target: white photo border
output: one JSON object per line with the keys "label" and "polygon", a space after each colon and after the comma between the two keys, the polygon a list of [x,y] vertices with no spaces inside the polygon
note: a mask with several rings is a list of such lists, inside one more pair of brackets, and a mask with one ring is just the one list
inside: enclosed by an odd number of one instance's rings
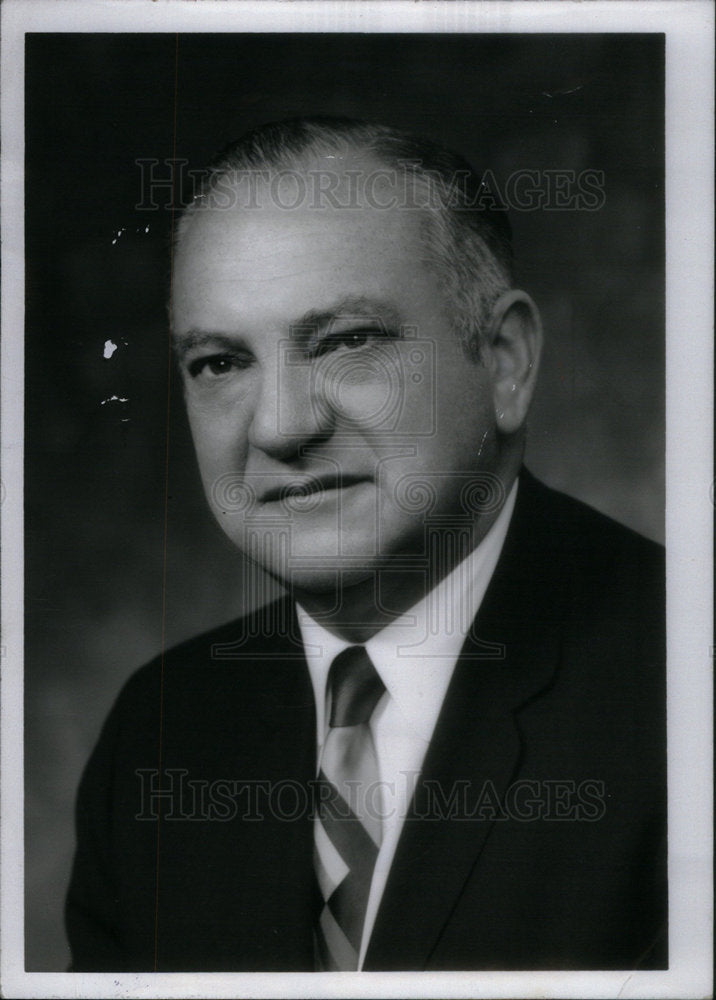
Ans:
{"label": "white photo border", "polygon": [[[458,0],[454,3],[371,0],[354,4],[329,0],[203,0],[199,4],[178,0],[6,0],[2,7],[2,466],[0,486],[2,501],[2,897],[1,995],[16,997],[474,997],[698,997],[712,992],[712,672],[714,647],[712,631],[713,427],[713,5],[705,0],[594,0],[568,5],[558,0]],[[139,974],[30,973],[24,972],[23,773],[23,412],[24,246],[23,223],[24,145],[24,32],[449,32],[482,33],[663,32],[666,36],[666,313],[668,676],[670,967],[668,971],[276,974],[253,973]]]}

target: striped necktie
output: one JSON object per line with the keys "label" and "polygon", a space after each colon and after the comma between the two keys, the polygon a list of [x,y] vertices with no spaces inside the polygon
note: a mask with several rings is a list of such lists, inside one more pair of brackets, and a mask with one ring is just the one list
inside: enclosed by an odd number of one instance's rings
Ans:
{"label": "striped necktie", "polygon": [[326,971],[357,970],[365,915],[373,871],[381,839],[381,822],[379,774],[376,754],[368,721],[385,688],[364,648],[353,645],[340,653],[332,663],[328,679],[331,701],[330,726],[323,749],[318,779],[318,808],[314,826],[314,862],[322,899],[320,916],[316,930],[317,969]]}

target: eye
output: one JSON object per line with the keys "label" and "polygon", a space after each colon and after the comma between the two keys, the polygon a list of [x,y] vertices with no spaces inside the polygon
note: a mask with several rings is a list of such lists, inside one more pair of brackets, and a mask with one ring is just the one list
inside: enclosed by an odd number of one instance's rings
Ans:
{"label": "eye", "polygon": [[216,380],[229,375],[233,371],[248,367],[248,359],[240,356],[228,354],[218,354],[200,357],[188,364],[188,371],[192,379],[202,377],[206,380]]}
{"label": "eye", "polygon": [[336,347],[345,347],[349,349],[354,349],[363,346],[371,335],[372,331],[364,330],[351,330],[327,338],[327,343]]}
{"label": "eye", "polygon": [[355,350],[367,344],[369,340],[384,339],[392,335],[379,327],[375,328],[367,328],[353,329],[331,334],[322,339],[315,347],[312,352],[313,357],[318,357],[341,348],[345,348],[349,350]]}

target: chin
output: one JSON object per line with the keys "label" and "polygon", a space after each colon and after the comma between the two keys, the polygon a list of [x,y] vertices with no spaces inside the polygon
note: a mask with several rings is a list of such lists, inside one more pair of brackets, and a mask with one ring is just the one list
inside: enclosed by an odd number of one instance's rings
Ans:
{"label": "chin", "polygon": [[298,530],[296,524],[270,525],[254,522],[249,530],[247,525],[229,525],[219,522],[233,544],[251,560],[286,588],[318,594],[334,593],[340,585],[346,588],[362,584],[374,577],[390,562],[390,555],[379,556],[376,552],[378,542],[373,531],[345,529],[338,535],[333,524],[329,532],[325,524],[303,523]]}
{"label": "chin", "polygon": [[342,567],[338,564],[330,566],[304,568],[293,567],[290,571],[286,567],[264,566],[264,570],[290,591],[300,594],[323,595],[337,593],[340,588],[349,588],[363,584],[374,577],[374,570],[370,568]]}

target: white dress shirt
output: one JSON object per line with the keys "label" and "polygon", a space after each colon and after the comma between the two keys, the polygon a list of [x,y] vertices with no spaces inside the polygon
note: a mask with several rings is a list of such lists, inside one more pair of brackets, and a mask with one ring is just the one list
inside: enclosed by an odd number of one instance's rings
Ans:
{"label": "white dress shirt", "polygon": [[[387,689],[375,709],[370,722],[382,783],[382,839],[373,874],[363,931],[358,968],[362,967],[379,906],[413,791],[462,645],[479,608],[501,552],[514,507],[518,485],[516,480],[504,505],[484,539],[459,565],[419,602],[363,644]],[[333,635],[298,606],[298,617],[316,702],[318,761],[325,737],[328,714],[326,683],[331,663],[338,654],[353,643]]]}

